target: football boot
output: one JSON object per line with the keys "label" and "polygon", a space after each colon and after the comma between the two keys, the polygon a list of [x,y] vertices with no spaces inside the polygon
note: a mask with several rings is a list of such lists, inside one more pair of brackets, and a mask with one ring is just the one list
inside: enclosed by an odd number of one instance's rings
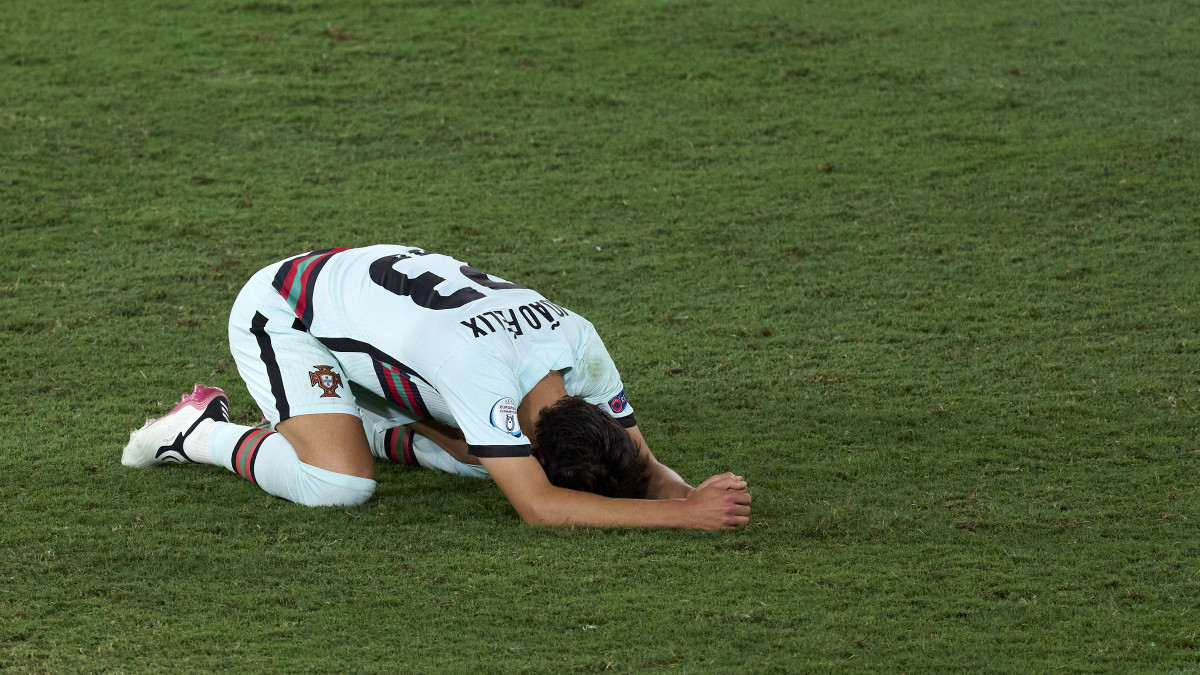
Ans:
{"label": "football boot", "polygon": [[160,418],[148,419],[143,427],[131,433],[129,441],[122,453],[122,464],[139,468],[164,463],[195,463],[184,450],[184,441],[203,420],[229,422],[229,404],[227,394],[219,388],[196,384],[192,393],[184,395],[178,404],[168,413]]}

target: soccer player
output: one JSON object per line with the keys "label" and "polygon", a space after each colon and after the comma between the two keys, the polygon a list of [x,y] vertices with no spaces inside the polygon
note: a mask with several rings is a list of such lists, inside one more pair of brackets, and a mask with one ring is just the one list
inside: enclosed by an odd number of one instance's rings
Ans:
{"label": "soccer player", "polygon": [[[484,468],[527,523],[555,526],[631,526],[706,529],[732,528],[748,523],[751,498],[741,477],[729,473],[713,476],[694,489],[653,456],[637,426],[618,373],[591,323],[527,288],[487,275],[460,261],[414,247],[384,245],[353,249],[331,249],[298,255],[256,272],[237,297],[229,321],[230,345],[241,377],[274,430],[245,427],[228,422],[228,399],[220,389],[198,386],[169,413],[132,433],[121,461],[137,468],[168,461],[221,464],[274,495],[307,505],[356,505],[367,501],[375,490],[374,456],[386,456],[398,438],[395,427],[369,436],[350,383],[430,421],[421,431],[453,450],[456,441],[444,426],[459,428],[468,454]],[[564,482],[590,491],[555,486],[547,472]],[[620,488],[630,483],[638,493],[626,498]]]}

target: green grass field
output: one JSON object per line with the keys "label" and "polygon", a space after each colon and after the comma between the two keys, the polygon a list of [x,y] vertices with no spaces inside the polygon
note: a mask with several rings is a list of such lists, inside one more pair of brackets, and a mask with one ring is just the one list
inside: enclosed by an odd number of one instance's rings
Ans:
{"label": "green grass field", "polygon": [[[0,8],[0,669],[13,671],[552,672],[585,671],[1200,672],[1200,70],[1200,5],[1194,0],[955,3],[563,0],[490,2],[327,0],[4,0]],[[357,509],[310,509],[282,502],[215,466],[129,470],[118,463],[128,433],[200,381],[228,389],[238,422],[259,419],[227,352],[224,320],[239,286],[259,267],[306,249],[386,243],[421,245],[535,289],[591,319],[607,342],[655,454],[693,482],[729,469],[747,476],[756,500],[750,527],[734,532],[550,530],[524,526],[494,485],[382,465],[376,499]]]}

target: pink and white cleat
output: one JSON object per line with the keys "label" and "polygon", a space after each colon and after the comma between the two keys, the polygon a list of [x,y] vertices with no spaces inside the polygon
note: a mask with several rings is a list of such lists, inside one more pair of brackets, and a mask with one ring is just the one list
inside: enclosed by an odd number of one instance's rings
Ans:
{"label": "pink and white cleat", "polygon": [[122,455],[122,465],[139,468],[162,463],[196,463],[184,451],[184,441],[203,420],[209,419],[219,422],[229,422],[229,404],[227,394],[219,388],[196,384],[192,393],[184,395],[180,401],[168,414],[156,419],[148,419],[144,426],[132,433]]}

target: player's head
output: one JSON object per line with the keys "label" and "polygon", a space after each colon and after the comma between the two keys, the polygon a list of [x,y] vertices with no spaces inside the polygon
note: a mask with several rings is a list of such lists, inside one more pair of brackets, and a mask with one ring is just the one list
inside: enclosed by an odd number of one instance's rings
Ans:
{"label": "player's head", "polygon": [[631,438],[619,424],[598,407],[579,397],[568,396],[543,410],[536,425],[535,436],[538,457],[551,483],[559,487],[596,493],[604,496],[641,499],[645,497],[649,481],[648,464]]}

